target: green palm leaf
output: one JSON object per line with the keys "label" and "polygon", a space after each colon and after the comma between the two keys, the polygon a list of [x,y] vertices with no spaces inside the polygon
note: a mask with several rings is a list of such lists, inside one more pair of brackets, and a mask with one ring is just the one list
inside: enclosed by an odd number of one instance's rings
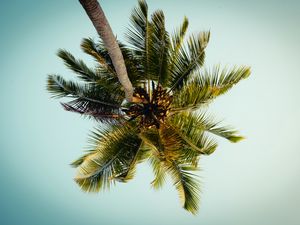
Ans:
{"label": "green palm leaf", "polygon": [[67,67],[79,75],[79,79],[80,78],[85,81],[90,82],[94,82],[98,80],[99,78],[99,77],[96,72],[89,68],[82,60],[78,60],[69,52],[63,49],[60,49],[57,54],[64,62]]}
{"label": "green palm leaf", "polygon": [[147,3],[143,0],[139,0],[138,2],[138,6],[133,9],[130,19],[131,23],[131,27],[130,28],[126,34],[126,37],[128,41],[136,51],[136,54],[141,56],[147,48],[147,44],[146,41],[148,38],[149,25],[148,22],[148,7]]}
{"label": "green palm leaf", "polygon": [[169,174],[174,181],[174,185],[178,191],[183,207],[194,214],[196,213],[198,208],[199,194],[199,185],[193,174],[189,172],[197,170],[197,166],[192,162],[187,162],[186,158],[181,154],[181,150],[183,146],[179,135],[173,132],[175,131],[169,127],[162,127],[161,130],[157,131],[143,133],[142,137],[148,144],[152,149],[152,153],[150,157],[150,162],[152,166],[155,177],[151,183],[153,188],[157,189],[161,188],[165,181],[167,173]]}
{"label": "green palm leaf", "polygon": [[154,153],[154,155],[162,160],[175,160],[180,158],[181,152],[181,148],[183,147],[180,136],[176,133],[174,131],[171,127],[165,126],[163,126],[159,129],[155,129],[155,128],[144,131],[140,133],[139,134],[140,137],[145,143],[147,145],[152,149],[152,156]]}
{"label": "green palm leaf", "polygon": [[134,163],[142,142],[132,129],[126,126],[120,127],[114,126],[106,130],[96,130],[91,138],[94,142],[94,150],[88,154],[73,163],[73,165],[78,166],[78,174],[75,180],[84,191],[93,192],[98,191],[101,189],[109,188],[114,181],[123,181],[129,178],[123,174],[128,174],[128,170],[132,169],[130,164]]}
{"label": "green palm leaf", "polygon": [[87,54],[88,54],[93,57],[96,61],[97,62],[106,69],[107,69],[107,71],[116,76],[115,71],[113,68],[113,65],[109,56],[107,50],[103,49],[102,45],[97,44],[90,38],[84,38],[82,41],[81,46],[82,50]]}
{"label": "green palm leaf", "polygon": [[169,50],[170,42],[168,33],[165,28],[165,20],[164,13],[160,10],[156,10],[151,16],[151,25],[150,23],[152,29],[151,36],[149,37],[151,45],[149,47],[148,72],[150,75],[151,79],[156,81],[164,86],[167,84],[168,75],[168,66]]}
{"label": "green palm leaf", "polygon": [[164,162],[160,160],[161,159],[154,155],[152,155],[149,160],[152,167],[155,178],[154,179],[151,183],[152,187],[157,190],[161,188],[165,182],[166,178],[166,172],[164,169],[163,164]]}
{"label": "green palm leaf", "polygon": [[[170,58],[170,62],[173,62],[179,51],[182,46],[183,41],[187,30],[188,26],[189,23],[187,18],[185,16],[182,24],[179,29],[175,30],[175,31],[171,37],[171,41]],[[173,63],[172,66],[174,65]],[[172,71],[172,68],[171,69]]]}
{"label": "green palm leaf", "polygon": [[231,69],[221,69],[217,66],[210,70],[205,70],[196,74],[184,85],[182,89],[175,94],[173,104],[172,112],[178,112],[186,110],[194,110],[204,104],[209,103],[213,99],[222,94],[226,92],[236,84],[243,79],[247,78],[250,74],[250,68],[243,66],[239,67],[235,67]]}
{"label": "green palm leaf", "polygon": [[177,121],[186,121],[181,123],[181,126],[186,126],[186,127],[190,125],[191,129],[197,129],[201,131],[205,131],[224,138],[232,142],[237,142],[242,140],[245,138],[242,136],[238,135],[238,131],[228,126],[223,126],[220,121],[215,122],[213,117],[206,114],[205,112],[197,113],[185,112],[187,113],[182,113],[175,116],[174,115],[174,120]]}
{"label": "green palm leaf", "polygon": [[150,90],[150,80],[153,80],[165,85],[167,81],[168,73],[168,60],[169,48],[170,42],[168,33],[165,28],[165,21],[163,12],[160,10],[154,12],[151,16],[151,22],[148,18],[148,7],[145,1],[140,0],[138,6],[133,11],[131,17],[131,26],[126,35],[127,38],[133,49],[135,56],[137,56],[138,64],[134,64],[140,67],[140,72],[144,80],[148,79],[148,90]]}
{"label": "green palm leaf", "polygon": [[185,159],[188,154],[192,154],[188,150],[192,150],[196,156],[202,154],[208,155],[214,152],[217,146],[217,144],[213,139],[208,137],[204,132],[205,131],[201,128],[203,127],[195,126],[194,122],[194,118],[186,116],[180,115],[180,114],[173,117],[168,120],[168,124],[173,128],[173,132],[177,133],[182,139],[187,147],[185,150],[185,155],[186,153]]}
{"label": "green palm leaf", "polygon": [[[90,55],[98,62],[97,71],[101,77],[103,77],[112,81],[115,83],[118,83],[118,79],[112,62],[107,50],[101,40],[97,44],[90,38],[84,38],[81,44],[81,47],[84,52]],[[119,46],[120,46],[121,50],[127,70],[128,76],[133,84],[134,85],[138,84],[142,79],[139,68],[137,66],[138,62],[133,53],[133,51],[120,42],[118,42]],[[104,81],[99,80],[100,85]],[[119,84],[119,88],[121,88],[120,86]]]}
{"label": "green palm leaf", "polygon": [[155,177],[151,184],[154,189],[160,189],[164,183],[166,176],[166,171],[164,168],[164,161],[177,160],[181,157],[181,149],[183,146],[180,137],[170,128],[163,126],[158,130],[154,129],[147,130],[139,134],[140,138],[144,141],[145,145],[150,149],[149,160],[151,165],[153,169],[154,175]]}
{"label": "green palm leaf", "polygon": [[53,95],[53,97],[61,98],[62,97],[72,97],[74,100],[62,104],[64,108],[68,111],[76,112],[86,116],[94,118],[103,122],[114,122],[117,118],[117,120],[122,118],[120,110],[121,107],[122,97],[118,95],[118,93],[113,94],[98,86],[99,85],[90,84],[82,85],[71,81],[67,81],[60,76],[56,75],[48,75],[48,84],[47,88]]}
{"label": "green palm leaf", "polygon": [[199,181],[197,180],[195,176],[192,172],[198,169],[193,166],[187,165],[183,165],[179,164],[175,161],[172,162],[167,162],[166,167],[167,170],[174,182],[174,184],[179,194],[180,199],[184,208],[194,214],[196,214],[198,210],[199,205],[198,207],[200,197],[199,196],[200,188]]}
{"label": "green palm leaf", "polygon": [[151,46],[150,39],[151,34],[152,30],[151,26],[148,20],[148,7],[147,3],[143,0],[138,0],[138,6],[133,9],[130,19],[131,23],[130,27],[125,35],[138,61],[136,66],[139,67],[140,73],[144,80],[148,79],[148,90],[150,89],[149,84],[150,76],[148,66],[149,68],[149,46]]}
{"label": "green palm leaf", "polygon": [[176,30],[174,32],[171,36],[170,40],[171,44],[169,51],[170,52],[169,63],[169,71],[173,71],[174,67],[175,66],[178,55],[179,52],[182,47],[184,39],[188,26],[188,20],[185,16],[182,25]]}
{"label": "green palm leaf", "polygon": [[210,32],[202,32],[197,36],[190,36],[187,45],[188,51],[185,46],[182,46],[178,52],[176,58],[172,60],[173,66],[171,63],[170,68],[171,78],[169,86],[171,90],[180,90],[184,83],[190,76],[194,72],[202,66],[204,62],[205,54],[205,49],[209,41],[210,36]]}

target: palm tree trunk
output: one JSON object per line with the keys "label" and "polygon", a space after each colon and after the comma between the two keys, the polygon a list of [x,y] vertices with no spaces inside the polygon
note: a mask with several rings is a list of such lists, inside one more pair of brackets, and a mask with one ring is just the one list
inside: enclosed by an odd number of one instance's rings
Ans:
{"label": "palm tree trunk", "polygon": [[110,26],[102,9],[100,5],[97,0],[79,0],[93,24],[98,33],[103,41],[104,44],[107,49],[117,74],[119,80],[124,89],[127,101],[132,102],[133,100],[133,87],[128,77],[128,76],[124,60],[119,46]]}

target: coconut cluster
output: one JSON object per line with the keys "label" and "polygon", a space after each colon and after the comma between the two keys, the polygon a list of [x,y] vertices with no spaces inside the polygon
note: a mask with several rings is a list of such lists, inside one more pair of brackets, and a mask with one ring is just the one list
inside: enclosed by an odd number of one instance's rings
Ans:
{"label": "coconut cluster", "polygon": [[163,123],[168,114],[170,110],[170,106],[172,102],[172,96],[164,89],[160,85],[152,91],[151,97],[144,88],[140,87],[135,89],[134,97],[141,99],[141,103],[134,104],[130,106],[128,110],[125,110],[126,115],[130,116],[130,120],[138,118],[141,127],[150,128],[154,126],[159,129],[161,123]]}

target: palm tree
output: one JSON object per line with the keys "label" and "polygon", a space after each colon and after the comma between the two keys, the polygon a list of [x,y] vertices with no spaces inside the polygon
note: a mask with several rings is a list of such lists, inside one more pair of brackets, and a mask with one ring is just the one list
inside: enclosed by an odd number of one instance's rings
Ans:
{"label": "palm tree", "polygon": [[214,136],[219,136],[227,139],[232,142],[237,142],[243,139],[234,128],[223,126],[206,112],[207,105],[220,95],[226,92],[237,83],[250,75],[250,68],[245,66],[222,69],[218,66],[208,69],[203,68],[206,47],[210,37],[210,32],[202,32],[197,35],[185,36],[188,26],[188,19],[184,18],[182,25],[170,35],[165,28],[165,21],[163,12],[159,9],[149,16],[146,1],[140,0],[137,7],[133,11],[130,19],[131,25],[126,35],[128,45],[118,42],[123,55],[129,78],[134,86],[134,96],[142,100],[138,103],[125,101],[125,95],[122,87],[119,83],[116,71],[106,47],[101,40],[96,42],[91,39],[83,39],[81,46],[83,51],[94,58],[96,62],[96,68],[90,68],[82,61],[75,58],[72,54],[65,50],[59,50],[58,55],[64,62],[67,67],[76,73],[81,82],[68,81],[58,75],[48,75],[48,89],[55,98],[70,97],[71,101],[62,104],[65,110],[78,113],[99,122],[99,125],[90,136],[90,150],[84,155],[71,164],[79,170],[75,180],[82,190],[89,192],[96,192],[109,187],[116,182],[126,182],[133,178],[137,164],[147,160],[153,168],[155,179],[150,183],[155,190],[161,188],[167,175],[171,176],[184,208],[194,214],[197,212],[199,199],[199,182],[194,171],[198,170],[198,162],[201,155],[209,155],[214,152],[217,146]]}

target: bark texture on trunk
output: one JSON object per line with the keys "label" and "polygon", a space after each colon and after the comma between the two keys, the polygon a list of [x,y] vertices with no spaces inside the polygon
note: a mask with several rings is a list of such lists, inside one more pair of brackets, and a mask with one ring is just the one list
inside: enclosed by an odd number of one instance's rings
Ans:
{"label": "bark texture on trunk", "polygon": [[117,74],[119,80],[124,89],[127,101],[132,102],[133,100],[133,87],[130,80],[129,80],[125,64],[122,53],[116,39],[101,7],[97,0],[79,0],[79,1],[89,17],[98,33],[103,41],[104,44],[107,49]]}

